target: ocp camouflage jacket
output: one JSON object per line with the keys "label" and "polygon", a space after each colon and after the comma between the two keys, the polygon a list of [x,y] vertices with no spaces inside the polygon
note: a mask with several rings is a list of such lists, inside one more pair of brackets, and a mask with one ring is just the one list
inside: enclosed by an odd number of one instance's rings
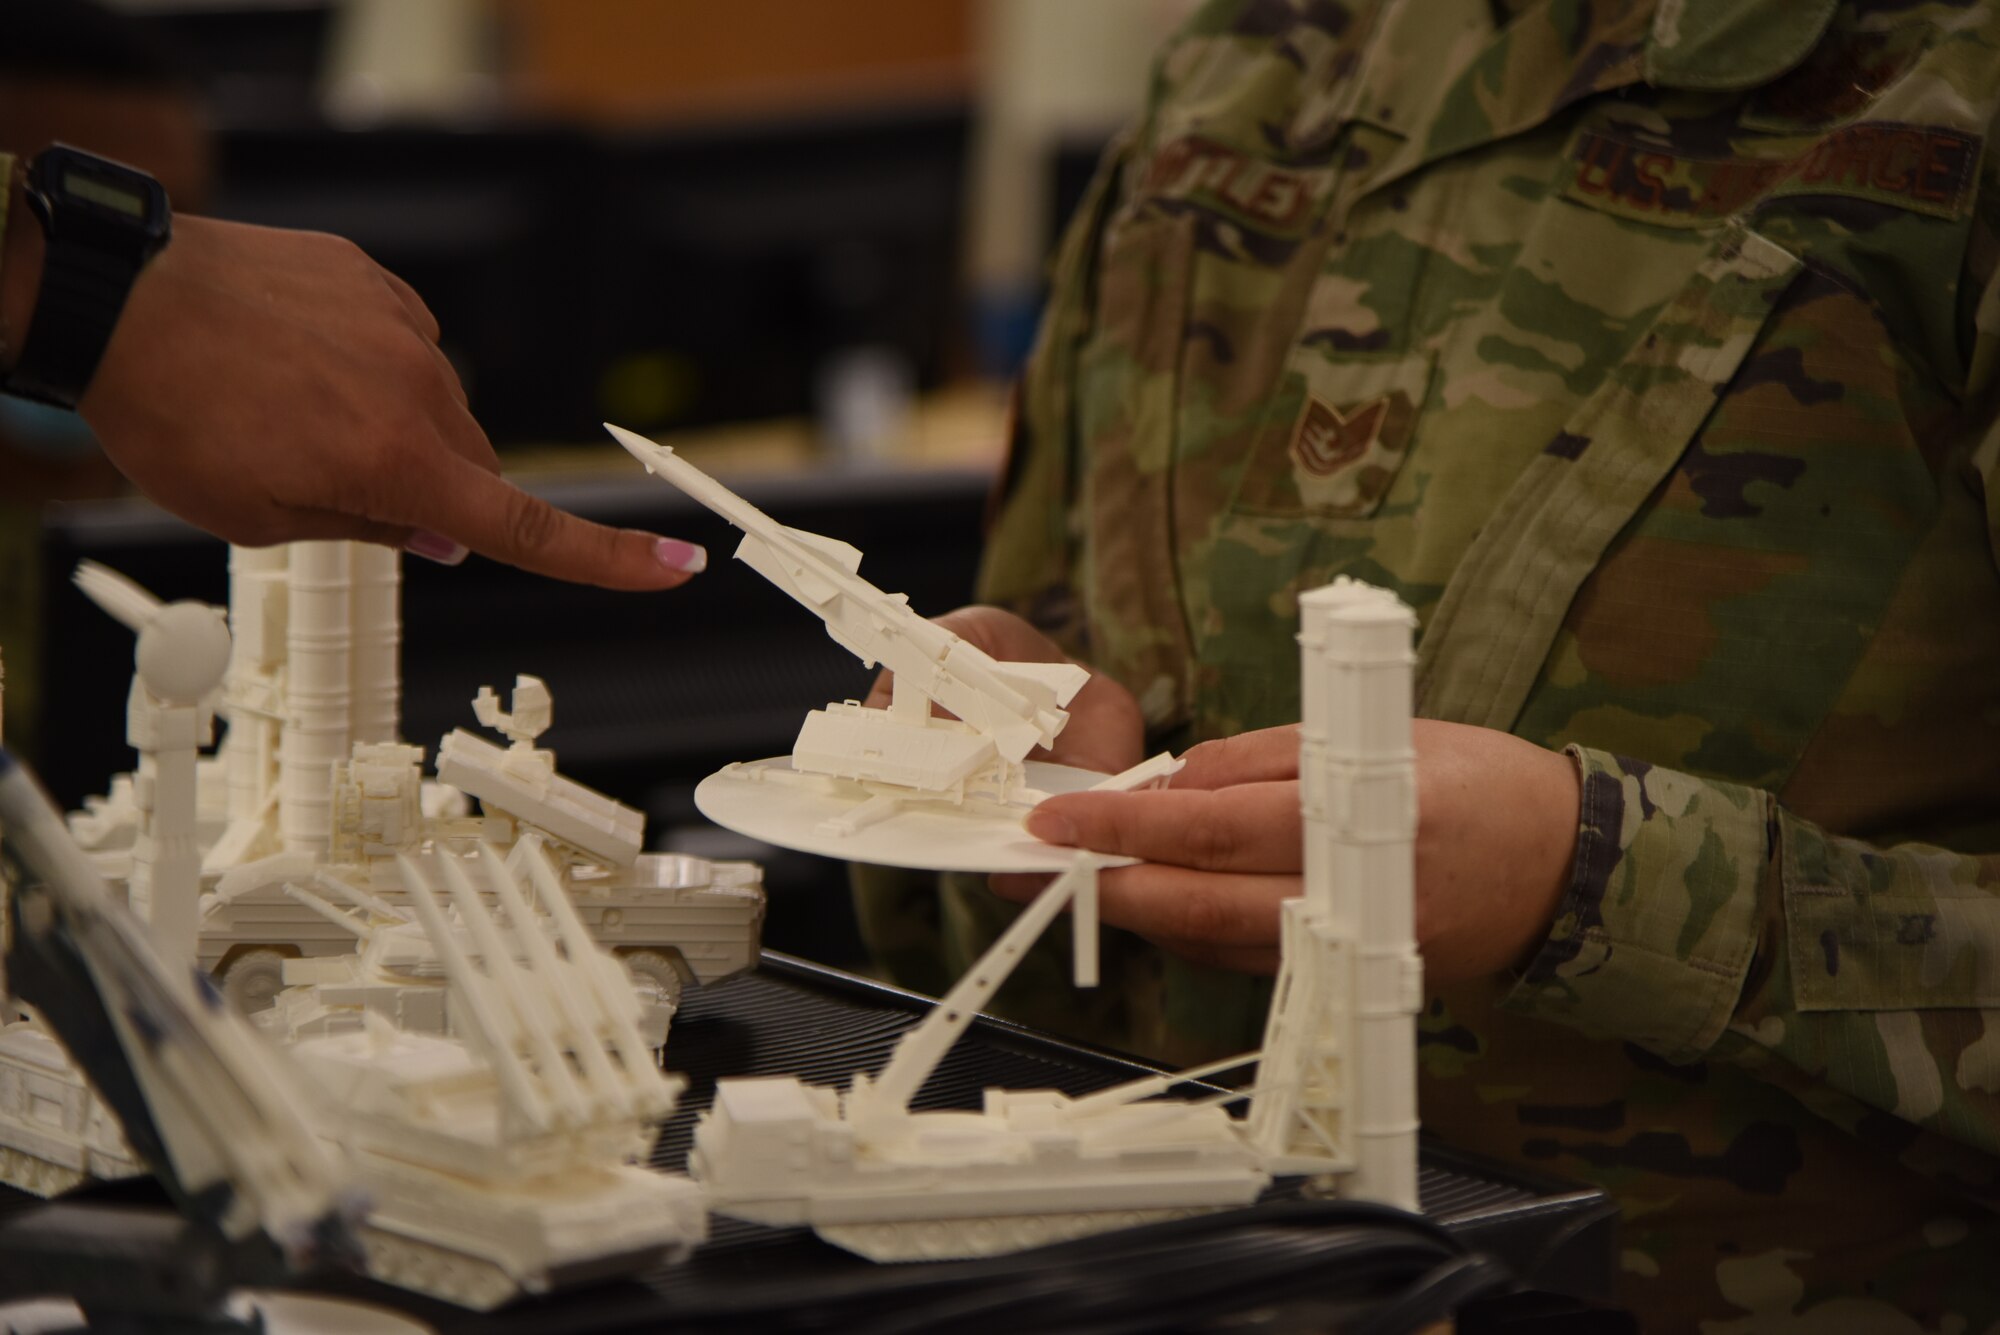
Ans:
{"label": "ocp camouflage jacket", "polygon": [[[1163,55],[1145,121],[1115,147],[1060,252],[981,591],[1023,612],[1133,688],[1165,745],[1297,720],[1295,595],[1343,573],[1393,588],[1420,613],[1419,711],[1577,749],[1585,779],[1577,874],[1551,935],[1520,979],[1435,997],[1422,1029],[1424,1119],[1450,1141],[1606,1185],[1624,1207],[1624,1296],[1655,1328],[1983,1328],[2000,1317],[2000,1227],[1991,1215],[2000,1140],[2000,715],[2000,579],[1995,566],[1995,176],[1987,150],[2000,97],[2000,17],[1990,5],[1869,0],[1228,0],[1205,7]],[[1256,1046],[1266,991],[1254,980],[1199,969],[1125,942],[1122,983],[1083,1013],[1035,974],[1010,994],[1023,1017],[1180,1060]],[[964,955],[1004,912],[958,886],[944,925]]]}

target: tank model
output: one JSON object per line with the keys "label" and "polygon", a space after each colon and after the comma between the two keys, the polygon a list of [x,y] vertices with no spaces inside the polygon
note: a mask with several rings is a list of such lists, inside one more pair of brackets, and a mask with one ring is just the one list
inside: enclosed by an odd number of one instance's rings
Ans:
{"label": "tank model", "polygon": [[[642,851],[642,814],[558,773],[553,752],[534,744],[553,718],[551,692],[534,676],[517,677],[509,711],[489,687],[473,701],[474,716],[509,739],[504,748],[459,728],[440,742],[435,781],[421,776],[422,750],[398,740],[400,607],[398,554],[366,543],[307,542],[266,549],[231,548],[228,654],[215,704],[228,727],[216,756],[181,747],[170,801],[191,804],[195,889],[173,892],[195,922],[194,955],[237,1007],[251,1013],[269,1005],[284,984],[285,961],[353,953],[354,936],[284,890],[326,869],[406,912],[396,855],[460,857],[480,875],[472,850],[483,840],[510,848],[527,830],[543,831],[589,931],[623,960],[634,981],[670,1012],[688,985],[711,982],[755,964],[765,907],[760,871],[754,864]],[[144,747],[140,766],[71,816],[71,830],[114,887],[145,890],[156,845],[145,833],[149,803],[170,786],[148,782]],[[138,629],[160,606],[148,593],[106,569],[85,565],[77,583],[105,609]]]}

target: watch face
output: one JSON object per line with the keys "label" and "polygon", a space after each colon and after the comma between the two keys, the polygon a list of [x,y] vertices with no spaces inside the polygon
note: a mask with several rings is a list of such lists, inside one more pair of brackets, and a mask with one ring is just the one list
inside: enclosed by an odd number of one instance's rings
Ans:
{"label": "watch face", "polygon": [[58,143],[37,156],[30,169],[31,196],[40,195],[38,211],[57,232],[81,227],[108,239],[113,234],[124,233],[150,249],[166,239],[170,223],[170,207],[164,190],[148,174]]}
{"label": "watch face", "polygon": [[71,168],[63,173],[59,188],[73,198],[97,204],[142,221],[147,216],[149,199],[146,194],[87,172]]}

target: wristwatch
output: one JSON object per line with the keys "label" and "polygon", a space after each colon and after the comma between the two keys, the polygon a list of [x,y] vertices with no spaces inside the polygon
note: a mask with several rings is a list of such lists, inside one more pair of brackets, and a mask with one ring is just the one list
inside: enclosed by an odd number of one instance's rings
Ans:
{"label": "wristwatch", "polygon": [[165,189],[145,172],[57,143],[35,156],[26,173],[25,199],[46,237],[45,259],[36,303],[15,365],[0,385],[4,392],[73,410],[86,390],[109,341],[132,286],[143,267],[170,239],[171,209]]}

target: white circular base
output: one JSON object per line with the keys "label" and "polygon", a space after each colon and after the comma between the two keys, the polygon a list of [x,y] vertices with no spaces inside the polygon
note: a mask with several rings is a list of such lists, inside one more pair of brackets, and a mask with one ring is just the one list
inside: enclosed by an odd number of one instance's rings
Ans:
{"label": "white circular base", "polygon": [[[1021,828],[1025,812],[996,815],[954,807],[944,802],[915,803],[846,836],[820,829],[823,822],[849,814],[872,795],[859,785],[838,780],[751,777],[760,772],[791,770],[789,755],[732,766],[709,776],[694,791],[698,809],[717,824],[768,843],[813,854],[859,862],[941,871],[992,872],[1060,872],[1068,867],[1077,850],[1044,843]],[[1030,760],[1026,766],[1028,784],[1051,795],[1087,789],[1107,777],[1096,772]],[[1129,866],[1136,858],[1106,858],[1100,866]]]}

